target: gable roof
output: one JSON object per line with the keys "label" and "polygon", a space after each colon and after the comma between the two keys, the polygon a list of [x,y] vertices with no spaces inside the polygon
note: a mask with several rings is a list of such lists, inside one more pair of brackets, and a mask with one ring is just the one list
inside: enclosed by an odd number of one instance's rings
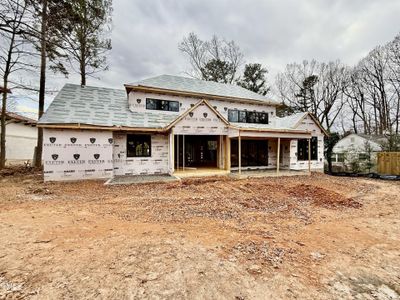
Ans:
{"label": "gable roof", "polygon": [[[179,115],[146,110],[142,112],[134,112],[129,109],[126,92],[123,90],[88,86],[84,86],[73,84],[66,84],[60,91],[38,122],[38,125],[44,127],[92,129],[100,129],[117,130],[124,129],[148,131],[167,131],[200,105],[207,105],[226,125],[242,130],[256,130],[260,131],[281,130],[289,130],[296,131],[299,124],[303,118],[310,113],[299,113],[283,118],[275,118],[275,122],[269,124],[231,123],[226,120],[207,100],[203,99],[198,102],[191,108]],[[326,132],[315,118],[310,115],[325,134]]]}
{"label": "gable roof", "polygon": [[62,125],[73,124],[112,127],[147,128],[156,128],[160,129],[166,126],[176,118],[176,115],[163,114],[148,111],[144,112],[133,112],[129,110],[127,98],[126,94],[124,90],[86,86],[71,84],[66,84],[60,91],[54,99],[47,110],[40,119],[38,125],[46,125],[55,124]]}
{"label": "gable roof", "polygon": [[168,130],[172,127],[174,126],[187,116],[191,112],[192,112],[198,108],[199,106],[203,104],[207,106],[221,121],[227,125],[231,125],[230,124],[214,107],[210,105],[208,101],[203,99],[198,102],[193,106],[178,117],[168,125],[165,129]]}
{"label": "gable roof", "polygon": [[174,93],[187,96],[194,96],[202,98],[223,98],[224,100],[241,101],[250,101],[273,105],[280,105],[280,103],[271,100],[261,95],[241,87],[237,85],[220,83],[216,82],[178,76],[166,75],[161,75],[125,85],[127,91],[138,89],[149,89],[167,93]]}

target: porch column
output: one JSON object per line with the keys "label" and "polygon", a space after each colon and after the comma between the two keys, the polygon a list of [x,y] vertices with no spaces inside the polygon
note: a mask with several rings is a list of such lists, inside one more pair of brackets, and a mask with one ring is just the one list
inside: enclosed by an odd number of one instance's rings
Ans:
{"label": "porch column", "polygon": [[169,160],[170,165],[169,167],[171,176],[173,174],[175,166],[174,168],[174,135],[171,130],[171,132],[169,136]]}
{"label": "porch column", "polygon": [[241,138],[240,131],[239,129],[238,142],[238,164],[239,176],[241,173]]}
{"label": "porch column", "polygon": [[280,162],[280,137],[278,137],[277,150],[277,166],[276,170],[277,174],[279,174]]}
{"label": "porch column", "polygon": [[309,137],[308,142],[308,166],[309,172],[311,175],[311,140]]}
{"label": "porch column", "polygon": [[231,142],[229,136],[226,136],[225,141],[225,166],[226,170],[230,170],[231,166]]}

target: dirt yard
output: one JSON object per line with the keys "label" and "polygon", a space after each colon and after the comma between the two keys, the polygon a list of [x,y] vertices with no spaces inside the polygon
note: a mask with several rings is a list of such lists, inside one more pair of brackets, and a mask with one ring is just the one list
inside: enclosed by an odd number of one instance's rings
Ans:
{"label": "dirt yard", "polygon": [[312,176],[236,180],[225,178],[194,179],[171,183],[122,186],[104,186],[102,182],[43,183],[39,174],[2,174],[0,190],[0,298],[57,299],[63,298],[166,299],[400,299],[400,183],[367,179],[330,177],[319,173]]}

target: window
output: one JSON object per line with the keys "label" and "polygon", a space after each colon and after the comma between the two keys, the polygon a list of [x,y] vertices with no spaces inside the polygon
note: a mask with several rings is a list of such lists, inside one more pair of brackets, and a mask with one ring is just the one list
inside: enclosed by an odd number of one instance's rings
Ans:
{"label": "window", "polygon": [[368,154],[366,153],[359,153],[358,155],[358,159],[361,160],[369,160],[370,158]]}
{"label": "window", "polygon": [[337,162],[344,162],[345,160],[345,154],[343,153],[337,153]]}
{"label": "window", "polygon": [[249,123],[268,124],[268,113],[260,112],[244,111],[228,109],[228,121],[230,122]]}
{"label": "window", "polygon": [[179,102],[177,101],[172,101],[156,99],[148,98],[146,100],[146,109],[151,110],[157,110],[168,111],[179,112]]}
{"label": "window", "polygon": [[[268,166],[268,140],[241,140],[241,167]],[[231,167],[238,167],[239,160],[238,153],[238,139],[231,139]]]}
{"label": "window", "polygon": [[[298,149],[297,154],[298,161],[304,161],[309,159],[309,152],[308,145],[309,147],[308,139],[299,139],[298,142]],[[316,137],[312,137],[311,140],[311,160],[318,160],[318,138]]]}
{"label": "window", "polygon": [[228,110],[228,120],[231,122],[238,122],[238,111],[236,110],[230,110],[232,109]]}
{"label": "window", "polygon": [[127,157],[150,157],[151,155],[151,136],[149,135],[138,135],[128,134],[127,137]]}

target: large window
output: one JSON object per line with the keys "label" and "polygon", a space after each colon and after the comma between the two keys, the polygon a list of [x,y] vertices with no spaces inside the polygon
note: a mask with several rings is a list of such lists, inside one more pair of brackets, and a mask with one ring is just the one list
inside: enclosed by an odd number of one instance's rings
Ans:
{"label": "large window", "polygon": [[146,100],[146,109],[151,110],[159,110],[168,111],[179,112],[179,102],[177,101],[172,101],[156,99],[148,98]]}
{"label": "large window", "polygon": [[[298,147],[297,154],[298,161],[305,161],[309,159],[308,139],[299,139],[298,142]],[[311,160],[318,160],[318,138],[316,137],[312,137],[311,140]]]}
{"label": "large window", "polygon": [[[268,166],[268,140],[241,140],[241,167],[262,166]],[[238,167],[239,160],[238,151],[238,139],[231,139],[231,167]]]}
{"label": "large window", "polygon": [[268,124],[268,113],[262,112],[245,111],[228,109],[228,118],[229,122],[249,123]]}
{"label": "large window", "polygon": [[149,135],[140,135],[128,134],[127,137],[127,157],[150,157],[151,155],[151,136]]}

